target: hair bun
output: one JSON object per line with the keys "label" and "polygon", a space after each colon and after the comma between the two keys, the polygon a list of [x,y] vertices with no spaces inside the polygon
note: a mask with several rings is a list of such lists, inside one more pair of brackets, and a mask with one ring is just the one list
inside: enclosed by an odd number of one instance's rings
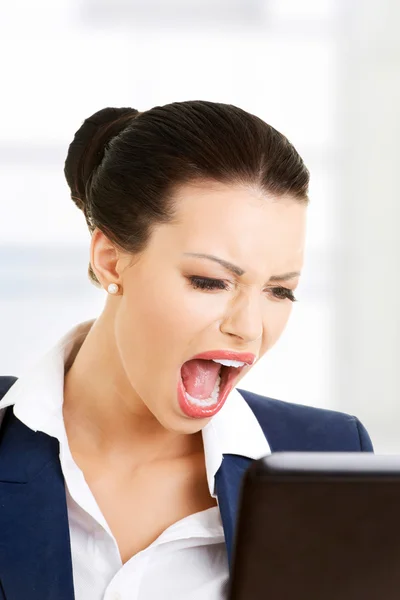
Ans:
{"label": "hair bun", "polygon": [[110,140],[121,132],[132,118],[138,115],[138,110],[131,108],[117,108],[107,107],[98,111],[86,119],[76,132],[73,140],[69,146],[64,168],[64,173],[71,192],[71,197],[75,203],[84,213],[87,219],[87,201],[86,194],[87,184],[93,172],[100,164],[104,156],[105,149]]}

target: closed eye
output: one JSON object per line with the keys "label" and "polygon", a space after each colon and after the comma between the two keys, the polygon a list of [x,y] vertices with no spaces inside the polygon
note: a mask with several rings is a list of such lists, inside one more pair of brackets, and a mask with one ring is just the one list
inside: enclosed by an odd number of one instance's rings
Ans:
{"label": "closed eye", "polygon": [[227,290],[228,286],[224,280],[214,279],[195,276],[191,276],[189,279],[193,288],[195,289],[212,290],[218,289],[221,290]]}
{"label": "closed eye", "polygon": [[[194,289],[209,290],[228,290],[229,288],[228,284],[223,280],[196,276],[192,276],[188,278],[191,284]],[[288,299],[292,302],[297,301],[291,289],[280,286],[276,286],[268,290],[272,292],[272,295],[277,299]]]}
{"label": "closed eye", "polygon": [[275,297],[279,299],[288,299],[292,302],[296,302],[297,300],[294,295],[292,290],[281,286],[271,288],[270,289]]}

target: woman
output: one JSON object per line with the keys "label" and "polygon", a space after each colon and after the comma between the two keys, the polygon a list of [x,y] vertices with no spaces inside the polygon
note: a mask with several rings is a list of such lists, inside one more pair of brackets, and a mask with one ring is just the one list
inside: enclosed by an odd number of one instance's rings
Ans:
{"label": "woman", "polygon": [[368,433],[354,416],[268,399],[235,387],[279,338],[289,318],[303,262],[309,174],[296,150],[283,135],[256,117],[234,106],[200,101],[174,103],[142,112],[128,108],[100,110],[82,124],[69,148],[64,170],[73,200],[84,213],[92,237],[89,274],[93,283],[109,292],[103,313],[94,321],[79,325],[66,335],[29,374],[17,380],[2,377],[0,469],[0,598],[72,600],[223,599],[226,591],[240,483],[249,462],[275,450],[372,451]]}

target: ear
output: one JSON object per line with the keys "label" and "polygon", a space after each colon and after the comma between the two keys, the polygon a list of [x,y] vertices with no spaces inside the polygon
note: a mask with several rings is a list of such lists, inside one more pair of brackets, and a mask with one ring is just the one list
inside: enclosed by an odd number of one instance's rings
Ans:
{"label": "ear", "polygon": [[92,235],[90,251],[90,261],[95,274],[102,287],[107,290],[109,283],[121,284],[121,274],[120,253],[117,248],[106,236],[103,232],[96,228]]}

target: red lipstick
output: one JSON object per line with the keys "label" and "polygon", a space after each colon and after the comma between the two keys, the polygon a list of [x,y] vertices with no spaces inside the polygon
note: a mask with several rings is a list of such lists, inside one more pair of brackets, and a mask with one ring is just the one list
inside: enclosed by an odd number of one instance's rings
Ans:
{"label": "red lipstick", "polygon": [[187,360],[200,359],[209,360],[216,359],[220,359],[235,360],[239,361],[244,362],[248,365],[252,365],[256,361],[256,357],[253,353],[245,352],[238,352],[230,350],[210,350],[196,355]]}

